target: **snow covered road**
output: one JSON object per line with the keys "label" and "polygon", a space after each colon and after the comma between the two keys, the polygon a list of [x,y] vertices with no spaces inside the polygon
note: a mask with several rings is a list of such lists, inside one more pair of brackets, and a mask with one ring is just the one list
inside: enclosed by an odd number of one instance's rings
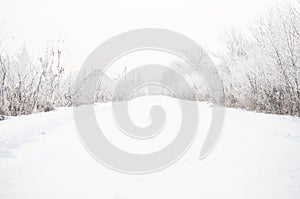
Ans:
{"label": "snow covered road", "polygon": [[[137,198],[150,199],[158,198],[221,199],[261,198],[266,199],[298,199],[300,195],[300,119],[284,116],[260,114],[232,109],[227,109],[226,118],[221,139],[213,152],[205,160],[198,160],[202,142],[209,125],[210,107],[205,103],[199,103],[200,121],[199,133],[196,141],[184,157],[170,167],[160,172],[146,175],[131,175],[115,172],[105,167],[92,158],[82,145],[76,131],[71,108],[63,108],[47,113],[41,113],[13,118],[0,122],[0,199],[31,199],[76,198],[131,199]],[[166,112],[169,113],[166,127],[167,131],[175,130],[178,126],[178,107],[175,99],[164,97],[144,97],[134,101],[130,108],[132,119],[140,125],[147,124],[147,105],[155,101],[166,105]],[[112,122],[110,104],[100,104],[95,106],[99,125],[102,121],[102,127],[111,131],[117,131]],[[143,143],[145,152],[162,147],[168,141],[168,137],[158,137],[148,145]],[[133,151],[140,147],[139,143],[128,146],[129,141],[119,137],[115,144],[129,151]],[[118,136],[111,135],[110,140],[118,138]],[[170,137],[174,136],[170,133]]]}

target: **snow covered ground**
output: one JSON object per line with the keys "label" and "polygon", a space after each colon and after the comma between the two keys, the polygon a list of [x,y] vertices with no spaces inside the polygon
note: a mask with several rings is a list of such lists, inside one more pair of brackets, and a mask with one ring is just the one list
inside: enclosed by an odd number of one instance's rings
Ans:
{"label": "snow covered ground", "polygon": [[[300,119],[286,116],[268,115],[232,109],[226,109],[226,118],[221,139],[213,152],[205,160],[198,160],[199,153],[210,121],[210,106],[205,103],[199,103],[200,121],[199,133],[197,139],[184,157],[170,167],[160,172],[146,175],[130,175],[115,172],[105,167],[92,158],[82,145],[76,131],[73,119],[73,113],[71,108],[63,108],[47,113],[41,113],[13,118],[0,122],[0,199],[31,199],[76,198],[131,199],[137,198],[150,199],[158,198],[221,199],[261,198],[266,199],[300,199]],[[148,113],[149,107],[154,103],[162,104],[168,117],[164,135],[156,137],[148,143],[134,143],[128,138],[120,136],[111,116],[111,104],[99,104],[95,106],[99,125],[110,132],[106,134],[112,142],[124,150],[131,151],[138,149],[141,153],[159,149],[169,142],[180,122],[180,110],[174,98],[158,97],[143,97],[132,101],[129,109],[133,121],[140,125],[144,125],[149,122]]]}

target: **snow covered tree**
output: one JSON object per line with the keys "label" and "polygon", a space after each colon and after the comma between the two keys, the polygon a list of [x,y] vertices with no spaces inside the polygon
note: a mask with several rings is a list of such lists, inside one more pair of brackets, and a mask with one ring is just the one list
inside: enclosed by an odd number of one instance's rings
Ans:
{"label": "snow covered tree", "polygon": [[236,31],[226,34],[225,40],[227,45],[227,51],[220,66],[226,87],[227,101],[227,105],[246,108],[254,110],[280,114],[300,115],[300,64],[299,60],[300,56],[300,39],[299,35],[300,25],[299,5],[290,2],[278,6],[269,11],[268,14],[257,21],[256,25],[251,28],[250,35],[246,35]]}

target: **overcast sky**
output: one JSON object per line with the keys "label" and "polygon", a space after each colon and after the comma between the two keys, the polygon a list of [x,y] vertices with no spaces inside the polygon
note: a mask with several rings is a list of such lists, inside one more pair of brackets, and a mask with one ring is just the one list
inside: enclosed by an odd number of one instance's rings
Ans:
{"label": "overcast sky", "polygon": [[54,42],[59,39],[64,40],[65,42],[68,64],[77,69],[82,63],[88,54],[102,42],[116,34],[138,28],[163,28],[173,30],[182,33],[198,42],[202,47],[211,52],[216,52],[223,48],[220,39],[223,30],[234,26],[243,30],[258,16],[277,0],[163,0],[112,0],[104,1],[98,0],[94,1],[86,0],[82,1],[42,0],[8,0],[6,1],[0,0],[1,9],[0,16],[0,22],[4,23],[7,34],[6,43],[7,48],[13,49],[24,43],[32,53],[37,53],[48,43]]}

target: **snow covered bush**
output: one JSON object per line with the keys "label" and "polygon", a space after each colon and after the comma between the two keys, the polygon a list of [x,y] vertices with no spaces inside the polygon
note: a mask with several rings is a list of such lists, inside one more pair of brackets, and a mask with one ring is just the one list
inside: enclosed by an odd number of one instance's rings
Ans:
{"label": "snow covered bush", "polygon": [[24,47],[19,51],[13,55],[1,53],[0,56],[0,103],[1,111],[6,115],[17,116],[15,115],[29,114],[36,111],[49,111],[54,109],[49,104],[58,105],[56,106],[63,105],[61,103],[62,89],[61,89],[64,70],[60,63],[61,51],[53,47],[49,47],[45,50],[44,55],[37,60],[32,60],[29,55],[25,47]]}

